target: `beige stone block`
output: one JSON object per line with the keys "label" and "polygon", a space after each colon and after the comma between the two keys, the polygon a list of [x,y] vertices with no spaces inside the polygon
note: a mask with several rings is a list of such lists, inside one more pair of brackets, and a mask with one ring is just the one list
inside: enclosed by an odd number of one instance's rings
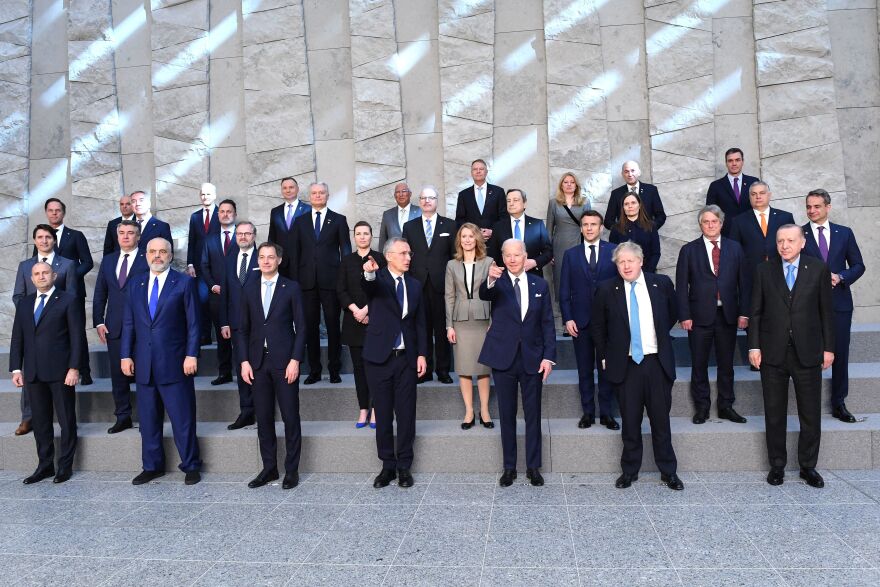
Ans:
{"label": "beige stone block", "polygon": [[179,67],[172,64],[165,64],[154,61],[153,66],[154,73],[152,87],[153,91],[158,91],[182,87],[208,84],[208,73],[207,68],[201,69],[195,69],[187,67]]}
{"label": "beige stone block", "polygon": [[483,12],[472,16],[450,20],[440,23],[439,30],[439,35],[481,44],[492,45],[495,39],[495,12]]}
{"label": "beige stone block", "polygon": [[0,82],[0,119],[3,123],[0,127],[0,151],[22,157],[28,157],[29,131],[29,120],[28,113],[30,98],[30,89],[26,85],[4,82]]}
{"label": "beige stone block", "polygon": [[606,120],[605,105],[602,90],[588,87],[575,87],[552,84],[547,85],[548,120],[549,135],[551,140],[558,135],[564,133],[584,120]]}
{"label": "beige stone block", "polygon": [[[257,153],[248,153],[247,157],[248,165],[248,182],[250,186],[271,182],[279,182],[282,177],[291,176],[298,178],[315,170],[315,150],[312,145]],[[274,190],[275,195],[279,193],[277,185]]]}
{"label": "beige stone block", "polygon": [[717,18],[713,20],[713,64],[715,113],[723,114],[757,113],[757,92],[755,84],[755,45],[753,35],[751,18]]}
{"label": "beige stone block", "polygon": [[420,134],[405,134],[406,179],[415,186],[434,185],[442,195],[444,188],[443,165],[444,152],[442,132]]}
{"label": "beige stone block", "polygon": [[[241,56],[223,59],[212,59],[209,96],[210,103],[209,110],[210,121],[209,144],[213,147],[243,146],[245,142],[245,117],[243,79],[243,65]],[[306,126],[302,121],[297,121],[297,126]]]}
{"label": "beige stone block", "polygon": [[647,62],[648,87],[663,85],[712,73],[712,34],[708,31],[659,23],[648,20],[645,25]]}
{"label": "beige stone block", "polygon": [[704,125],[713,122],[714,116],[710,113],[702,110],[672,106],[666,104],[649,101],[650,130],[652,134],[666,133],[700,125]]}
{"label": "beige stone block", "polygon": [[496,33],[495,85],[493,94],[494,112],[494,124],[501,126],[546,125],[547,118],[546,101],[546,84],[545,45],[542,31]]}
{"label": "beige stone block", "polygon": [[483,138],[491,138],[493,132],[493,128],[491,124],[484,123],[467,119],[443,115],[443,130],[444,144],[447,148],[453,145],[469,142]]}
{"label": "beige stone block", "polygon": [[530,0],[495,0],[496,26],[496,33],[543,30],[544,24],[543,3]]}
{"label": "beige stone block", "polygon": [[840,131],[846,182],[848,206],[880,206],[880,194],[876,188],[880,183],[880,167],[877,163],[877,153],[880,153],[880,108],[842,108],[837,111],[837,120]]}
{"label": "beige stone block", "polygon": [[546,186],[548,181],[548,147],[546,125],[529,125],[527,126],[496,127],[493,139],[493,164],[489,175],[506,188],[517,187],[523,189],[530,195],[528,203],[529,209],[540,217],[547,208]]}
{"label": "beige stone block", "polygon": [[390,110],[401,111],[400,90],[399,83],[385,80],[354,78],[352,80],[354,98],[355,96],[354,109],[364,111],[383,111]]}
{"label": "beige stone block", "polygon": [[183,141],[156,136],[154,140],[154,158],[156,166],[161,166],[171,163],[178,162],[193,156],[201,157],[207,155],[207,150],[205,146]]}
{"label": "beige stone block", "polygon": [[757,78],[759,86],[778,84],[790,82],[824,78],[833,76],[833,70],[830,52],[830,40],[827,26],[814,29],[794,32],[756,41]]}
{"label": "beige stone block", "polygon": [[26,46],[30,45],[31,39],[31,27],[30,20],[26,18],[21,18],[16,20],[0,23],[0,41],[18,45]]}
{"label": "beige stone block", "polygon": [[319,181],[323,181],[329,184],[330,192],[330,201],[329,206],[333,209],[344,214],[348,205],[354,201],[356,177],[355,173],[354,142],[350,140],[340,140],[336,141],[318,141],[315,145],[316,175]]}
{"label": "beige stone block", "polygon": [[386,60],[397,52],[398,45],[393,38],[379,38],[367,36],[352,36],[351,41],[351,53],[352,67],[357,68],[363,65],[379,60]]}
{"label": "beige stone block", "polygon": [[247,192],[247,155],[243,146],[231,146],[212,149],[210,157],[210,181],[217,187],[219,198],[230,198],[235,200],[237,204],[237,213],[239,218],[247,218],[249,214]]}
{"label": "beige stone block", "polygon": [[41,74],[65,74],[68,68],[67,55],[67,24],[66,11],[62,14],[57,14],[59,7],[56,0],[32,0],[32,17],[33,21],[31,50],[32,54],[32,69],[31,73],[34,78]]}
{"label": "beige stone block", "polygon": [[467,167],[468,171],[467,175],[469,178],[469,169],[473,160],[480,158],[487,159],[488,154],[492,152],[492,138],[485,138],[455,145],[447,146],[443,151],[443,157],[446,162],[459,164]]}
{"label": "beige stone block", "polygon": [[[209,160],[207,154],[201,155],[196,151],[184,160],[164,165],[157,165],[156,170],[157,184],[164,184],[182,186],[198,190],[203,182],[209,177]],[[193,201],[198,202],[197,198]]]}
{"label": "beige stone block", "polygon": [[23,198],[27,191],[28,173],[27,169],[23,169],[0,174],[0,194],[17,198]]}
{"label": "beige stone block", "polygon": [[437,4],[436,0],[395,0],[394,5],[396,24],[397,38],[398,42],[403,43],[418,41],[436,40],[439,25]]}
{"label": "beige stone block", "polygon": [[648,95],[650,101],[691,109],[699,110],[708,113],[712,113],[714,109],[713,78],[711,74],[650,88]]}
{"label": "beige stone block", "polygon": [[187,186],[164,181],[158,179],[157,186],[154,213],[158,210],[159,217],[170,224],[176,237],[177,229],[183,234],[187,234],[189,217],[199,206],[199,187]]}
{"label": "beige stone block", "polygon": [[439,61],[440,67],[447,67],[472,64],[477,68],[489,67],[494,55],[494,45],[463,39],[441,35],[439,39]]}
{"label": "beige stone block", "polygon": [[648,95],[646,81],[646,67],[644,25],[605,26],[601,27],[603,62],[606,73],[599,87],[605,90],[608,121],[641,120],[648,118]]}
{"label": "beige stone block", "polygon": [[406,163],[404,147],[404,138],[402,129],[393,131],[364,140],[355,143],[355,160],[359,163],[369,163],[388,166],[404,167]]}
{"label": "beige stone block", "polygon": [[34,74],[31,79],[30,128],[30,143],[29,158],[34,159],[41,159],[66,157],[70,148],[70,125],[67,95],[66,74]]}
{"label": "beige stone block", "polygon": [[244,86],[246,90],[284,90],[291,94],[309,95],[309,79],[304,38],[300,37],[244,47]]}
{"label": "beige stone block", "polygon": [[364,36],[386,38],[391,39],[395,39],[394,26],[394,9],[391,0],[377,6],[350,11],[350,28],[352,36]]}
{"label": "beige stone block", "polygon": [[0,13],[0,22],[8,22],[31,16],[31,0],[6,0],[3,7],[4,9],[2,13]]}
{"label": "beige stone block", "polygon": [[192,40],[176,42],[176,39],[159,48],[156,39],[160,29],[153,34],[154,48],[151,56],[153,61],[171,65],[207,71],[209,56],[204,47],[208,40],[208,33],[197,29],[185,29],[181,34],[186,34],[187,40],[192,36]]}
{"label": "beige stone block", "polygon": [[243,14],[248,14],[275,9],[284,6],[292,5],[301,6],[300,0],[241,0],[242,10]]}
{"label": "beige stone block", "polygon": [[603,212],[612,188],[611,177],[607,172],[577,168],[561,167],[550,166],[549,171],[549,182],[547,190],[548,198],[554,197],[558,183],[563,174],[570,172],[575,174],[581,186],[582,193],[589,199],[591,208],[598,209]]}
{"label": "beige stone block", "polygon": [[820,186],[830,192],[846,191],[841,144],[835,143],[762,159],[762,178],[769,183],[775,198],[781,198],[802,196],[815,187]]}
{"label": "beige stone block", "polygon": [[693,228],[698,229],[697,212],[705,205],[707,186],[716,178],[708,177],[703,177],[655,184],[659,192],[664,205],[664,209],[668,216],[672,216],[681,214],[691,216]]}
{"label": "beige stone block", "polygon": [[758,87],[759,107],[758,117],[760,122],[765,122],[790,118],[803,117],[835,112],[835,90],[833,81],[830,77],[824,79],[812,80],[762,87]]}
{"label": "beige stone block", "polygon": [[355,187],[356,193],[362,192],[376,188],[380,186],[386,186],[405,179],[406,175],[406,170],[404,167],[381,165],[367,163],[355,162],[355,169],[356,174]]}
{"label": "beige stone block", "polygon": [[663,151],[671,154],[680,155],[696,159],[714,161],[714,124],[708,123],[665,133],[658,134],[651,137],[652,150]]}
{"label": "beige stone block", "polygon": [[19,84],[29,79],[30,73],[30,56],[24,56],[4,61],[0,61],[0,81],[9,82]]}
{"label": "beige stone block", "polygon": [[719,177],[727,172],[724,160],[724,154],[729,148],[736,147],[740,148],[744,154],[744,173],[761,178],[761,172],[757,117],[753,114],[730,115],[716,116],[714,120],[715,128],[715,176]]}
{"label": "beige stone block", "polygon": [[373,111],[359,110],[354,112],[354,135],[356,141],[361,141],[371,137],[386,133],[402,127],[401,112],[397,111]]}
{"label": "beige stone block", "polygon": [[348,0],[303,0],[303,5],[307,45],[310,52],[327,49],[335,49],[346,48],[350,46],[350,28],[349,5]]}
{"label": "beige stone block", "polygon": [[[306,42],[310,48],[308,54],[309,76],[312,100],[312,113],[316,140],[333,140],[350,139],[353,135],[353,119],[352,106],[353,102],[350,52],[347,48],[313,51],[310,39]],[[314,0],[305,0],[308,5]],[[307,8],[306,15],[310,14]]]}
{"label": "beige stone block", "polygon": [[155,135],[190,142],[203,142],[207,136],[208,112],[198,112],[198,113],[167,121],[154,122]]}
{"label": "beige stone block", "polygon": [[[111,205],[103,207],[112,209],[116,208],[115,203],[122,191],[122,176],[121,171],[116,171],[107,174],[81,179],[72,183],[73,196],[77,198],[90,198],[98,200],[109,201]],[[97,216],[88,214],[85,210],[80,213],[81,220],[69,220],[74,226],[91,225],[90,220]],[[80,204],[77,199],[77,208]],[[104,217],[101,214],[98,218]]]}
{"label": "beige stone block", "polygon": [[154,91],[152,95],[153,117],[154,121],[162,121],[171,120],[200,112],[206,112],[208,108],[208,84],[184,87],[158,91]]}
{"label": "beige stone block", "polygon": [[715,5],[709,3],[695,2],[685,2],[678,0],[677,1],[660,3],[646,7],[645,14],[646,20],[681,27],[706,31],[711,31]]}
{"label": "beige stone block", "polygon": [[244,17],[243,34],[243,43],[244,47],[304,36],[303,12],[299,5],[293,5],[266,11],[248,14]]}
{"label": "beige stone block", "polygon": [[240,58],[242,54],[242,40],[243,30],[242,5],[241,0],[210,0],[209,24],[212,36],[216,39],[215,46],[211,52],[211,59],[219,59]]}
{"label": "beige stone block", "polygon": [[111,153],[120,153],[119,127],[116,123],[111,124],[107,123],[103,124],[84,123],[73,121],[70,125],[71,141],[70,148],[77,151],[94,150],[99,150]]}
{"label": "beige stone block", "polygon": [[802,150],[807,148],[836,143],[840,141],[837,122],[837,117],[834,113],[814,116],[797,118],[763,123],[761,127],[761,153],[763,157],[768,157]]}
{"label": "beige stone block", "polygon": [[829,11],[828,15],[834,72],[836,104],[837,108],[880,106],[880,52],[878,52],[878,23],[876,7],[868,10],[849,10]]}
{"label": "beige stone block", "polygon": [[[29,235],[27,234],[28,224],[28,220],[26,216],[15,216],[6,218],[0,218],[0,247],[7,247],[11,245],[17,245],[27,241]],[[11,332],[11,327],[5,332]]]}
{"label": "beige stone block", "polygon": [[[310,100],[305,96],[293,96],[271,91],[247,91],[245,97],[245,108],[247,113],[246,136],[247,149],[249,153],[274,150],[310,144],[314,141],[310,117]],[[285,132],[278,132],[279,128],[283,128]]]}
{"label": "beige stone block", "polygon": [[[643,0],[617,0],[613,2],[596,2],[599,6],[598,10],[600,26],[604,27],[627,25],[642,25],[644,22],[644,11]],[[602,33],[604,36],[605,32],[603,29]]]}
{"label": "beige stone block", "polygon": [[4,195],[0,195],[0,218],[6,218],[24,216],[25,214],[24,200],[20,197],[11,196],[3,194]]}
{"label": "beige stone block", "polygon": [[208,5],[208,0],[189,0],[188,2],[180,3],[157,9],[153,9],[151,14],[153,23],[171,23],[204,30],[209,30]]}
{"label": "beige stone block", "polygon": [[116,45],[114,55],[115,67],[122,68],[141,66],[146,66],[150,65],[151,39],[151,27],[147,25],[148,7],[142,0],[110,0],[113,28],[130,31],[125,39]]}
{"label": "beige stone block", "polygon": [[22,46],[4,42],[0,42],[0,60],[7,60],[30,55],[30,48],[26,46]]}
{"label": "beige stone block", "polygon": [[28,166],[28,160],[26,156],[20,156],[0,151],[0,173],[6,173],[19,170],[26,170]]}
{"label": "beige stone block", "polygon": [[549,164],[558,167],[580,168],[601,171],[607,170],[610,160],[610,148],[607,132],[607,123],[603,120],[583,120],[566,132],[550,138],[549,147]]}
{"label": "beige stone block", "polygon": [[563,41],[547,40],[546,45],[547,73],[547,82],[552,83],[573,86],[592,86],[603,73],[602,51],[600,46]]}
{"label": "beige stone block", "polygon": [[109,97],[86,104],[81,108],[75,109],[71,108],[71,121],[99,124],[108,124],[117,125],[119,121],[117,110],[117,101],[116,96],[111,94]]}
{"label": "beige stone block", "polygon": [[652,150],[652,161],[653,179],[655,183],[665,183],[682,180],[700,178],[713,178],[714,172],[714,161],[680,155],[657,150]]}
{"label": "beige stone block", "polygon": [[[72,196],[71,186],[71,179],[69,171],[69,158],[40,159],[30,159],[28,184],[28,199],[33,202],[43,202],[50,197],[57,197],[68,202]],[[45,221],[45,216],[42,207],[38,205],[30,207],[28,212],[31,225]],[[23,242],[21,239],[14,242]]]}
{"label": "beige stone block", "polygon": [[97,176],[116,171],[121,170],[121,160],[118,153],[111,153],[99,151],[71,151],[70,155],[71,169],[71,174],[74,181],[85,178]]}
{"label": "beige stone block", "polygon": [[122,154],[121,156],[123,175],[123,192],[129,194],[137,190],[146,192],[149,196],[154,193],[155,177],[155,165],[153,153],[142,153]]}
{"label": "beige stone block", "polygon": [[493,120],[492,98],[493,94],[493,73],[491,69],[478,71],[469,66],[458,66],[440,69],[440,77],[441,97],[444,115],[492,124]]}
{"label": "beige stone block", "polygon": [[544,32],[547,39],[561,40],[579,43],[600,44],[599,22],[599,12],[595,2],[572,2],[568,0],[545,0],[543,4],[544,18]]}
{"label": "beige stone block", "polygon": [[473,0],[466,2],[462,2],[459,0],[438,0],[438,13],[441,24],[447,21],[493,11],[494,9],[494,0]]}
{"label": "beige stone block", "polygon": [[440,88],[438,41],[416,41],[418,42],[400,44],[400,56],[416,54],[420,57],[410,67],[400,71],[400,89],[404,129],[407,134],[433,133],[441,131],[441,92]]}
{"label": "beige stone block", "polygon": [[774,2],[756,5],[754,9],[754,27],[755,39],[762,39],[776,36],[795,31],[801,31],[818,27],[822,27],[828,24],[826,13],[826,0],[789,0],[785,2]]}
{"label": "beige stone block", "polygon": [[[113,85],[92,83],[88,83],[70,82],[68,89],[68,96],[69,104],[72,114],[78,111],[86,109],[93,104],[108,99],[115,100],[115,89]],[[105,108],[100,109],[105,113],[110,110]]]}
{"label": "beige stone block", "polygon": [[630,160],[638,161],[642,170],[642,181],[651,182],[652,172],[650,138],[647,120],[609,121],[607,125],[607,129],[611,154],[611,159],[609,171],[611,175],[613,186],[621,185],[623,181],[620,174],[623,163]]}

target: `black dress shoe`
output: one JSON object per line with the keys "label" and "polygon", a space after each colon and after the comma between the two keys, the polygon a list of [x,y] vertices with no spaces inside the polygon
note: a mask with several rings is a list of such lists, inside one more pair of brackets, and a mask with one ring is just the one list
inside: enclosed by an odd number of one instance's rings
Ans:
{"label": "black dress shoe", "polygon": [[291,489],[295,487],[299,484],[299,476],[297,470],[292,472],[288,472],[286,473],[282,482],[282,489],[287,490]]}
{"label": "black dress shoe", "polygon": [[72,471],[67,470],[65,471],[60,471],[53,479],[53,483],[58,484],[63,483],[71,479],[72,475]]}
{"label": "black dress shoe", "polygon": [[499,481],[499,485],[502,487],[508,487],[512,485],[514,481],[517,477],[517,472],[513,469],[505,469]]}
{"label": "black dress shoe", "polygon": [[848,423],[854,423],[858,420],[849,412],[844,403],[842,405],[833,408],[832,412],[832,416],[837,419],[843,422]]}
{"label": "black dress shoe", "polygon": [[211,381],[211,385],[214,386],[232,382],[233,379],[231,374],[222,374],[218,376],[218,377]]}
{"label": "black dress shoe", "polygon": [[615,483],[615,487],[619,489],[625,489],[631,487],[632,483],[638,479],[638,475],[631,475],[624,473],[619,476]]}
{"label": "black dress shoe", "polygon": [[661,474],[661,482],[665,483],[669,488],[675,490],[679,491],[684,489],[683,483],[678,476],[674,473],[668,475],[666,474]]}
{"label": "black dress shoe", "polygon": [[251,481],[248,484],[248,488],[258,488],[264,486],[270,482],[279,479],[279,474],[277,469],[266,470],[264,469]]}
{"label": "black dress shoe", "polygon": [[321,380],[321,373],[312,373],[304,380],[304,385],[311,385],[316,383]]}
{"label": "black dress shoe", "polygon": [[398,475],[398,483],[399,487],[406,488],[412,487],[414,483],[414,480],[409,469],[400,469],[397,471]]}
{"label": "black dress shoe", "polygon": [[738,414],[732,407],[725,408],[718,408],[718,417],[732,422],[741,424],[747,422],[747,419]]}
{"label": "black dress shoe", "polygon": [[33,484],[54,476],[55,472],[53,467],[48,469],[40,470],[35,471],[32,475],[24,479],[23,482],[25,484]]}
{"label": "black dress shoe", "polygon": [[772,468],[768,474],[767,479],[767,483],[773,486],[778,486],[783,484],[784,480],[784,470],[782,469]]}
{"label": "black dress shoe", "polygon": [[814,469],[801,468],[800,473],[800,478],[804,480],[810,486],[816,488],[823,488],[825,484],[823,479],[821,475]]}
{"label": "black dress shoe", "polygon": [[385,487],[389,485],[391,481],[397,478],[397,474],[395,469],[389,469],[383,468],[381,472],[375,477],[373,485],[374,488],[381,488]]}
{"label": "black dress shoe", "polygon": [[618,422],[611,416],[600,416],[600,424],[611,430],[619,430],[620,426]]}
{"label": "black dress shoe", "polygon": [[539,470],[537,469],[527,469],[526,476],[529,480],[532,486],[544,486],[544,479]]}
{"label": "black dress shoe", "polygon": [[337,373],[331,373],[329,379],[330,383],[336,384],[342,382],[342,380],[341,376]]}
{"label": "black dress shoe", "polygon": [[492,420],[486,421],[485,422],[482,418],[482,412],[480,415],[480,422],[483,427],[488,429],[492,429],[496,426]]}
{"label": "black dress shoe", "polygon": [[451,384],[453,383],[453,379],[451,377],[448,373],[438,373],[437,377],[438,381],[444,384]]}
{"label": "black dress shoe", "polygon": [[85,374],[80,376],[80,386],[89,386],[93,384],[93,380],[90,374]]}
{"label": "black dress shoe", "polygon": [[185,485],[193,485],[198,484],[201,480],[201,476],[199,471],[189,471],[185,473],[185,477],[184,481]]}
{"label": "black dress shoe", "polygon": [[130,417],[125,417],[117,420],[114,425],[110,427],[107,431],[110,434],[115,434],[125,430],[133,428],[133,424]]}
{"label": "black dress shoe", "polygon": [[472,428],[475,424],[476,418],[477,417],[473,416],[469,422],[462,422],[461,425],[461,429],[464,430],[468,430]]}
{"label": "black dress shoe", "polygon": [[590,428],[594,422],[594,416],[591,414],[584,414],[580,419],[578,423],[578,428],[583,429]]}
{"label": "black dress shoe", "polygon": [[235,430],[243,428],[247,426],[255,424],[255,416],[245,416],[239,415],[235,421],[227,426],[227,430]]}
{"label": "black dress shoe", "polygon": [[153,480],[161,477],[165,475],[165,471],[150,471],[144,470],[132,480],[132,485],[142,485],[147,483]]}
{"label": "black dress shoe", "polygon": [[708,411],[699,410],[692,416],[692,422],[698,425],[703,424],[707,421],[708,417]]}
{"label": "black dress shoe", "polygon": [[426,374],[418,378],[417,384],[418,383],[419,384],[431,381],[433,381],[433,377],[430,373],[426,373]]}

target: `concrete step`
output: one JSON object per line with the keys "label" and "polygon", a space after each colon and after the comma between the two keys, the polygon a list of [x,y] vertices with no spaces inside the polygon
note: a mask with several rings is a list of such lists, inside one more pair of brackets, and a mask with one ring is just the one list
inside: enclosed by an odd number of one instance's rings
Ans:
{"label": "concrete step", "polygon": [[[353,421],[358,411],[352,375],[344,375],[342,384],[330,384],[327,378],[312,386],[300,385],[300,414],[304,421]],[[580,417],[582,411],[577,383],[577,372],[573,370],[555,370],[543,388],[542,415],[548,418],[563,418]],[[459,420],[465,415],[457,379],[454,375],[454,383],[449,385],[433,382],[419,385],[417,415],[420,420]],[[238,392],[235,383],[214,387],[210,385],[211,377],[196,377],[197,419],[206,422],[231,422],[239,413]],[[880,413],[880,363],[855,363],[850,366],[850,392],[847,405],[853,413]],[[80,422],[112,421],[114,409],[109,379],[97,379],[92,386],[77,388],[77,415]],[[743,416],[763,415],[763,399],[759,374],[744,367],[735,367],[736,408]],[[677,380],[673,387],[671,415],[677,417],[691,417],[693,413],[690,391],[690,368],[679,367]],[[0,380],[0,422],[18,421],[20,393],[8,379]],[[830,414],[830,370],[823,373],[823,410]],[[790,392],[789,413],[797,413],[792,387]],[[497,414],[497,405],[493,389],[490,401],[491,414]],[[710,382],[715,380],[714,368],[710,368]],[[713,382],[712,397],[715,406],[715,391]]]}
{"label": "concrete step", "polygon": [[[756,417],[743,426],[726,422],[693,425],[688,418],[672,418],[673,443],[681,471],[721,471],[768,470],[763,420]],[[501,469],[501,446],[499,429],[488,430],[479,427],[463,432],[456,421],[421,420],[417,425],[414,470],[426,472],[481,472],[497,474]],[[547,472],[618,472],[621,447],[621,434],[598,426],[584,431],[577,428],[575,419],[551,419],[543,420],[543,470]],[[358,430],[349,422],[304,422],[301,472],[371,472],[381,468],[376,453],[374,433],[368,428]],[[880,414],[871,414],[865,422],[845,424],[824,416],[819,467],[838,469],[859,469],[880,467]],[[75,469],[81,471],[136,471],[141,469],[139,432],[132,429],[116,435],[105,434],[109,422],[80,424]],[[229,432],[223,423],[202,422],[197,426],[205,471],[253,473],[261,468],[255,427]],[[0,424],[0,469],[33,470],[37,462],[33,435],[13,436],[14,423]],[[164,441],[168,470],[174,470],[178,462],[170,427],[165,425]],[[788,451],[791,465],[796,467],[797,417],[789,417]],[[643,471],[655,471],[648,427],[646,421],[643,426],[645,447]],[[520,468],[524,468],[524,423],[518,421]],[[283,462],[283,440],[279,444],[279,462]],[[283,428],[278,424],[275,432],[281,437]]]}
{"label": "concrete step", "polygon": [[[877,350],[880,346],[880,324],[859,324],[853,326],[850,353],[850,361],[854,363],[872,362],[880,359]],[[91,344],[90,349],[90,359],[94,377],[109,377],[109,361],[105,346],[100,344]],[[576,369],[572,338],[557,336],[557,369]],[[672,330],[676,365],[686,367],[691,365],[690,353],[686,332],[680,329]],[[216,344],[202,347],[199,363],[199,374],[206,376],[216,376],[217,370]],[[739,350],[734,357],[736,365],[747,365],[747,351],[746,336],[744,332],[739,332],[737,342]],[[342,358],[342,373],[352,373],[352,367],[347,347],[343,347]],[[0,372],[8,372],[8,348],[0,346]],[[325,376],[328,375],[326,340],[322,340],[322,362]],[[306,360],[302,367],[303,374],[310,371]],[[711,364],[715,365],[713,357]]]}

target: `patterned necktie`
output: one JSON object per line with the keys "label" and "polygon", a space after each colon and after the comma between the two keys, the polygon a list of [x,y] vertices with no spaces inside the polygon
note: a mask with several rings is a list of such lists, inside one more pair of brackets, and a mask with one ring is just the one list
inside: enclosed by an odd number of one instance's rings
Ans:
{"label": "patterned necktie", "polygon": [[521,290],[519,286],[520,278],[514,278],[514,288],[515,296],[517,307],[519,311],[520,318],[522,321],[522,294]]}
{"label": "patterned necktie", "polygon": [[45,306],[45,300],[48,294],[40,294],[40,301],[34,313],[34,322],[36,326],[38,324],[43,311]]}
{"label": "patterned necktie", "polygon": [[790,291],[792,290],[795,284],[795,277],[794,273],[795,267],[793,264],[788,264],[786,268],[786,274],[785,278],[787,286]]}
{"label": "patterned necktie", "polygon": [[741,194],[739,184],[739,177],[735,178],[734,179],[733,189],[736,200],[738,204],[740,201]]}
{"label": "patterned necktie", "polygon": [[223,252],[225,256],[226,255],[228,251],[230,243],[230,235],[229,237],[230,232],[229,230],[225,230],[224,232],[225,236],[223,248]]}
{"label": "patterned necktie", "polygon": [[483,187],[478,187],[474,189],[476,189],[477,195],[477,204],[481,215],[483,214],[485,203],[485,198],[483,194]]}
{"label": "patterned necktie", "polygon": [[239,273],[238,277],[241,285],[244,285],[247,277],[247,260],[248,254],[243,252],[241,262],[239,268]]}
{"label": "patterned necktie", "polygon": [[151,320],[155,318],[156,313],[159,294],[159,289],[158,276],[153,278],[153,284],[150,295],[148,300],[148,304]]}
{"label": "patterned necktie", "polygon": [[127,280],[128,266],[128,262],[129,254],[124,254],[122,263],[120,269],[118,279],[118,284],[121,290],[124,286]]}
{"label": "patterned necktie", "polygon": [[425,234],[427,243],[430,248],[433,236],[433,229],[431,225],[431,220],[426,218],[426,223]]}
{"label": "patterned necktie", "polygon": [[829,251],[828,243],[826,238],[824,234],[825,227],[819,225],[818,229],[819,233],[819,242],[818,242],[820,254],[821,254],[823,261],[827,263]]}
{"label": "patterned necktie", "polygon": [[515,222],[514,233],[514,239],[518,240],[522,240],[521,230],[519,225],[520,219],[515,219],[514,222]]}
{"label": "patterned necktie", "polygon": [[405,209],[399,209],[398,216],[398,220],[400,231],[402,232],[404,224],[406,223],[407,219],[407,214]]}
{"label": "patterned necktie", "polygon": [[209,233],[210,225],[210,213],[209,209],[205,209],[204,231],[206,235],[207,234]]}
{"label": "patterned necktie", "polygon": [[319,238],[321,229],[321,211],[316,212],[316,217],[315,221],[314,230],[316,240]]}
{"label": "patterned necktie", "polygon": [[272,286],[274,285],[272,281],[264,281],[265,291],[262,304],[264,313],[264,317],[267,317],[268,315],[272,297]]}
{"label": "patterned necktie", "polygon": [[293,218],[293,204],[288,204],[287,206],[286,223],[287,228],[289,231]]}
{"label": "patterned necktie", "polygon": [[[401,277],[397,277],[396,296],[397,300],[400,305],[402,311],[404,303],[404,288],[401,275]],[[398,334],[395,340],[394,347],[392,348],[396,349],[400,347],[402,343],[402,329]]]}
{"label": "patterned necktie", "polygon": [[[720,250],[717,240],[712,240],[710,241],[713,246],[712,255],[713,272],[717,279],[718,275],[719,277],[720,265]],[[717,280],[716,281],[716,298],[720,300],[720,291],[717,287]]]}
{"label": "patterned necktie", "polygon": [[764,212],[760,212],[760,227],[764,237],[768,236],[767,235],[768,229],[767,223],[766,216]]}
{"label": "patterned necktie", "polygon": [[631,343],[631,354],[635,363],[640,364],[644,358],[640,326],[639,306],[636,294],[636,288],[637,282],[632,282],[630,296],[630,321]]}
{"label": "patterned necktie", "polygon": [[589,259],[589,265],[592,271],[596,271],[596,265],[597,261],[596,256],[596,245],[589,245],[590,252]]}

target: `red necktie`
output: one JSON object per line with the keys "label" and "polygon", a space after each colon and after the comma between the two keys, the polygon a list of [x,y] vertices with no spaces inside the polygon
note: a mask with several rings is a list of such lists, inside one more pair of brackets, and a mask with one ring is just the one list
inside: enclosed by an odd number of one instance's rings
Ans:
{"label": "red necktie", "polygon": [[[713,246],[712,253],[713,271],[717,279],[719,274],[720,262],[720,250],[717,240],[713,240],[709,242],[711,242]],[[716,290],[717,299],[720,299],[720,291],[718,291],[716,286]]]}
{"label": "red necktie", "polygon": [[227,254],[230,243],[230,239],[229,232],[231,232],[227,230],[225,231],[224,232],[225,236],[223,248],[224,255],[226,255]]}
{"label": "red necktie", "polygon": [[207,234],[208,234],[210,227],[210,211],[209,209],[205,209],[204,231],[206,235]]}

